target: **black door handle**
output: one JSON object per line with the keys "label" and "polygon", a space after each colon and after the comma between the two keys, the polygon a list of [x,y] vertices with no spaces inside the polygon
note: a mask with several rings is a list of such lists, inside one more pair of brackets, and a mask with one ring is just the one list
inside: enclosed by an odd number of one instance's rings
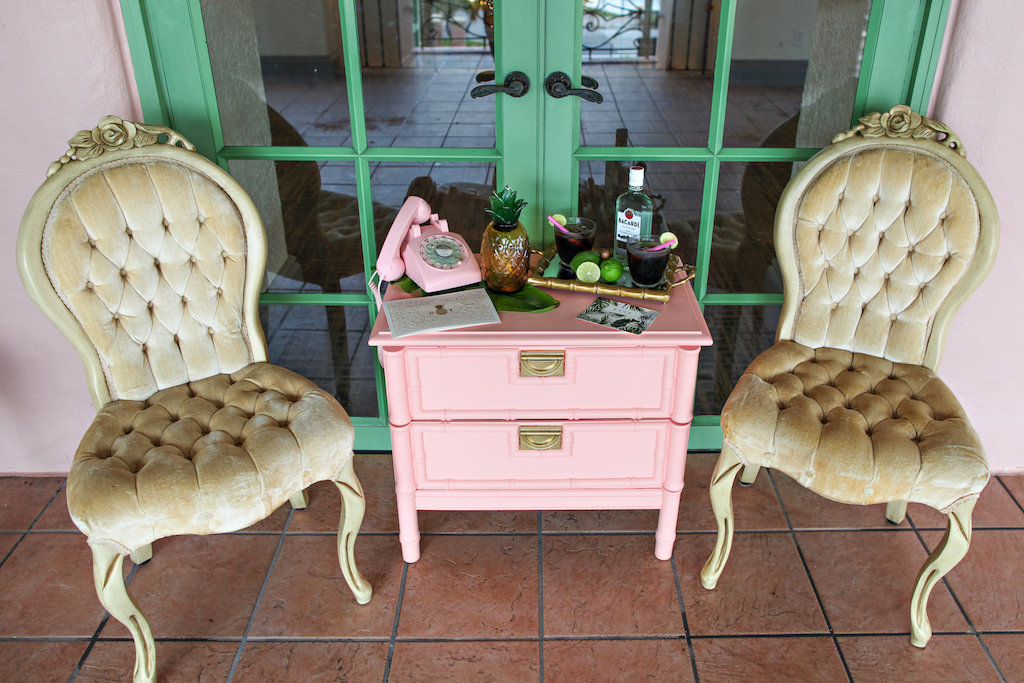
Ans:
{"label": "black door handle", "polygon": [[575,96],[599,104],[603,102],[603,96],[596,89],[599,83],[594,79],[585,75],[580,79],[583,86],[595,89],[572,88],[570,78],[564,72],[552,72],[545,81],[544,86],[546,91],[551,97],[558,98],[569,96]]}
{"label": "black door handle", "polygon": [[475,76],[475,82],[481,83],[494,80],[495,76],[495,72],[492,70],[487,70],[479,72]]}
{"label": "black door handle", "polygon": [[[507,94],[512,97],[521,97],[527,93],[529,89],[529,79],[525,73],[518,71],[512,71],[505,77],[504,85],[484,85],[473,88],[470,93],[473,98],[483,97],[498,93],[502,93]],[[487,72],[477,75],[477,80],[484,80],[480,77],[486,76]]]}

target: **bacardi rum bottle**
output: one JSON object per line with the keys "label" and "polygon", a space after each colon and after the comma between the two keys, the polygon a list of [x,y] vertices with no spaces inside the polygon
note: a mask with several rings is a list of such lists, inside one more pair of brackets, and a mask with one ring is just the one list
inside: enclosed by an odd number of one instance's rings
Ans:
{"label": "bacardi rum bottle", "polygon": [[651,199],[643,193],[644,175],[644,168],[640,166],[632,166],[629,171],[628,178],[628,190],[616,199],[616,219],[614,257],[622,262],[626,262],[626,243],[630,237],[651,234],[652,230],[653,205]]}

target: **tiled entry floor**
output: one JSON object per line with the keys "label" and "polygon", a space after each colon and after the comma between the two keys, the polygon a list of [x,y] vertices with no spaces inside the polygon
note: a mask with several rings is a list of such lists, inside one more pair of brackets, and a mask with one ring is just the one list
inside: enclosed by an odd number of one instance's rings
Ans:
{"label": "tiled entry floor", "polygon": [[[654,512],[422,512],[422,560],[409,566],[401,561],[389,454],[357,455],[357,470],[366,490],[369,507],[357,547],[358,566],[375,588],[367,606],[356,605],[338,569],[334,541],[339,501],[332,484],[312,487],[310,509],[294,513],[287,505],[265,522],[236,535],[168,538],[155,544],[155,559],[131,573],[129,587],[154,629],[161,681],[510,681],[927,680],[1024,680],[1024,477],[994,477],[976,508],[973,544],[966,558],[933,592],[929,611],[936,634],[923,652],[909,645],[909,597],[916,572],[941,535],[945,519],[930,509],[911,504],[907,521],[895,528],[884,522],[884,508],[835,505],[808,493],[783,476],[762,472],[754,486],[735,490],[737,533],[732,557],[715,592],[701,589],[698,573],[715,538],[706,490],[716,454],[690,454],[674,559],[664,563],[653,558]],[[69,521],[60,478],[0,478],[0,681],[130,681],[134,652],[125,628],[109,620],[94,595],[88,546]]]}

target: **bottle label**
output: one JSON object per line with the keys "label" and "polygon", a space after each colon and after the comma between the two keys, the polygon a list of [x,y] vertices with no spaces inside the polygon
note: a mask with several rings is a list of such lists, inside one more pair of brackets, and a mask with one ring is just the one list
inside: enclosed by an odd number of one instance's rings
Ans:
{"label": "bottle label", "polygon": [[639,236],[641,232],[641,218],[640,214],[635,212],[631,209],[626,209],[617,213],[616,230],[616,239],[623,242],[628,241],[628,237]]}

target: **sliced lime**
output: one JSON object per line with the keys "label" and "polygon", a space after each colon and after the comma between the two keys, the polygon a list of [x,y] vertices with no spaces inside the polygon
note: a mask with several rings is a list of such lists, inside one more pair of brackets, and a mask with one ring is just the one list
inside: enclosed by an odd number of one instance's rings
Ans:
{"label": "sliced lime", "polygon": [[590,262],[596,264],[600,263],[601,259],[599,254],[595,251],[590,250],[577,253],[570,262],[570,267],[575,271],[583,262]]}
{"label": "sliced lime", "polygon": [[601,278],[601,268],[597,263],[590,261],[585,261],[576,268],[576,275],[579,280],[586,283],[595,283]]}
{"label": "sliced lime", "polygon": [[563,215],[558,213],[550,215],[552,219],[564,227],[568,219]]}
{"label": "sliced lime", "polygon": [[661,233],[659,238],[661,243],[663,244],[667,242],[676,242],[679,240],[674,233],[666,231],[666,232]]}
{"label": "sliced lime", "polygon": [[607,283],[614,283],[623,275],[623,267],[621,263],[614,259],[610,258],[601,262],[600,267],[601,279]]}

